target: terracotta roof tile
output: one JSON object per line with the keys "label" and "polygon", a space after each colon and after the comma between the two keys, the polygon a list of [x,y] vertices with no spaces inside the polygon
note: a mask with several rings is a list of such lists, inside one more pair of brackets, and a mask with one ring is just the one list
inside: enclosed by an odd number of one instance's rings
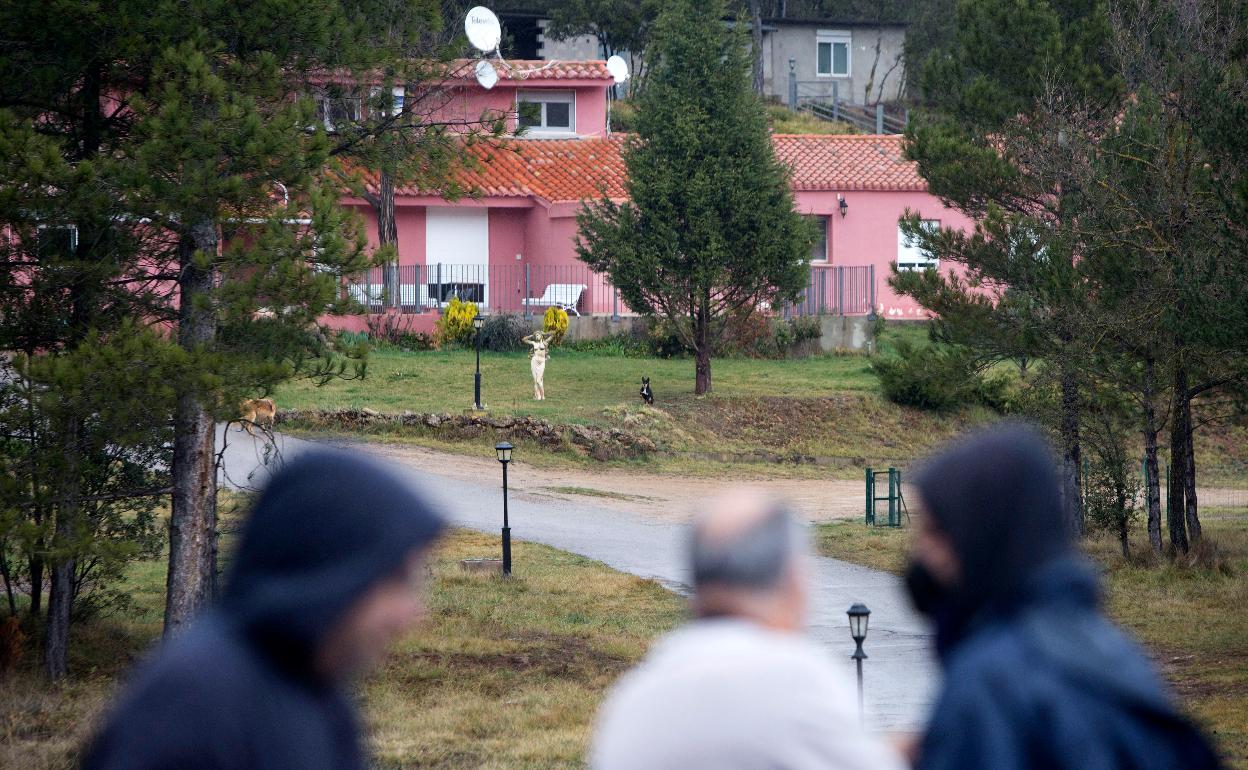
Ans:
{"label": "terracotta roof tile", "polygon": [[[528,81],[575,80],[613,80],[604,60],[583,60],[555,61],[527,60],[504,60],[490,59],[498,74],[500,80]],[[458,75],[467,79],[472,79],[476,60],[465,59],[454,62],[454,70]]]}
{"label": "terracotta roof tile", "polygon": [[[600,198],[603,192],[613,199],[626,198],[626,171],[621,152],[623,136],[559,140],[515,139],[491,144],[475,144],[468,150],[477,161],[476,168],[460,171],[460,183],[489,197],[537,197],[549,202],[570,202]],[[774,135],[773,140],[779,159],[791,168],[794,189],[801,191],[830,191],[877,190],[924,191],[926,187],[914,163],[902,159],[901,136],[835,135]],[[398,192],[409,195],[430,194],[409,188]]]}
{"label": "terracotta roof tile", "polygon": [[773,141],[778,158],[792,168],[794,188],[798,190],[886,190],[925,191],[926,186],[914,163],[904,159],[901,135],[773,135]]}

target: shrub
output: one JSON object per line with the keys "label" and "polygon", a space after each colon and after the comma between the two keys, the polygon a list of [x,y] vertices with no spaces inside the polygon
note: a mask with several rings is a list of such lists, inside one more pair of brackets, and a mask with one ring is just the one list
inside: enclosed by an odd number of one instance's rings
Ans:
{"label": "shrub", "polygon": [[646,334],[646,346],[651,355],[662,358],[671,358],[683,356],[692,352],[685,344],[679,335],[673,323],[665,318],[654,318],[649,325]]}
{"label": "shrub", "polygon": [[612,132],[631,133],[636,131],[637,119],[637,108],[631,101],[621,99],[613,102],[611,106],[611,116],[610,123]]}
{"label": "shrub", "polygon": [[366,317],[367,337],[374,343],[382,346],[401,347],[401,340],[413,333],[411,329],[413,322],[412,316],[406,316],[396,313],[382,313]]}
{"label": "shrub", "polygon": [[935,411],[947,411],[966,404],[986,402],[990,393],[1002,386],[999,379],[988,385],[979,373],[973,353],[964,347],[933,345],[915,348],[908,340],[898,340],[895,346],[897,356],[881,356],[872,361],[871,368],[879,379],[886,398],[895,403]]}
{"label": "shrub", "polygon": [[573,351],[612,356],[633,357],[645,357],[650,353],[644,340],[627,333],[617,333],[603,338],[590,340],[579,340],[568,344],[567,348]]}
{"label": "shrub", "polygon": [[552,344],[557,345],[561,342],[567,331],[569,326],[569,320],[567,312],[561,308],[552,306],[545,313],[543,319],[543,331],[552,338]]}
{"label": "shrub", "polygon": [[822,328],[819,317],[800,317],[788,320],[772,318],[758,311],[732,322],[725,331],[723,340],[716,351],[717,355],[780,359],[808,349],[809,345],[802,344],[822,337]]}
{"label": "shrub", "polygon": [[524,319],[520,316],[513,314],[498,314],[488,317],[481,331],[481,348],[496,352],[505,352],[517,350],[524,346],[522,338],[529,333],[529,329]]}
{"label": "shrub", "polygon": [[449,345],[464,344],[471,341],[473,333],[472,321],[479,311],[475,303],[462,301],[457,297],[453,297],[443,311],[442,315],[435,324],[434,338],[438,347]]}
{"label": "shrub", "polygon": [[396,344],[400,349],[412,351],[427,351],[436,348],[435,341],[432,335],[422,332],[413,332],[400,335]]}

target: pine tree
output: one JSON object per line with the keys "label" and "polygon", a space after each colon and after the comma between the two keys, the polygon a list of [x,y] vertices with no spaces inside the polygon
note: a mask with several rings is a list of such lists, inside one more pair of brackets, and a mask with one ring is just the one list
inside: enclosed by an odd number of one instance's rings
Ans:
{"label": "pine tree", "polygon": [[[1045,358],[1056,366],[1061,408],[1057,422],[1072,530],[1082,531],[1080,412],[1080,357],[1083,347],[1069,318],[1087,305],[1077,267],[1077,239],[1072,237],[1071,195],[1050,163],[1039,173],[1035,162],[1044,162],[1056,139],[1046,118],[1067,108],[1049,100],[1058,81],[1061,92],[1075,94],[1102,111],[1112,109],[1122,89],[1118,77],[1102,65],[1110,27],[1104,7],[1090,0],[1020,0],[1003,4],[989,0],[968,0],[958,5],[956,38],[951,49],[932,53],[920,76],[925,104],[907,132],[907,155],[916,162],[931,192],[983,223],[974,235],[927,233],[913,217],[904,226],[910,237],[937,259],[966,266],[968,282],[899,274],[892,285],[941,315],[946,332],[957,331],[956,341],[978,348],[991,358]],[[983,285],[997,293],[991,302],[972,296]]]}
{"label": "pine tree", "polygon": [[578,254],[592,269],[608,274],[629,306],[640,313],[665,317],[696,356],[695,393],[711,391],[711,352],[729,319],[754,312],[763,303],[777,304],[795,299],[805,285],[812,229],[795,210],[786,169],[774,156],[762,104],[751,88],[749,46],[741,30],[723,25],[724,3],[682,0],[669,4],[659,16],[648,52],[648,81],[638,100],[638,132],[625,149],[629,201],[620,205],[607,199],[586,206],[578,216]]}

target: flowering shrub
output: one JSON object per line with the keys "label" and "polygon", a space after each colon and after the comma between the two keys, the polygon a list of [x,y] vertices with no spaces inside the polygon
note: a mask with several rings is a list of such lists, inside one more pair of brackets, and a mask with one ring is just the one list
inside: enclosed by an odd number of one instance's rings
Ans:
{"label": "flowering shrub", "polygon": [[567,331],[569,326],[569,318],[567,312],[561,308],[552,306],[545,312],[543,320],[543,331],[552,337],[552,344],[556,345],[560,343]]}
{"label": "flowering shrub", "polygon": [[442,315],[435,324],[435,339],[438,346],[469,343],[472,339],[473,331],[472,321],[478,312],[477,304],[470,302],[464,302],[457,297],[453,297],[443,311]]}

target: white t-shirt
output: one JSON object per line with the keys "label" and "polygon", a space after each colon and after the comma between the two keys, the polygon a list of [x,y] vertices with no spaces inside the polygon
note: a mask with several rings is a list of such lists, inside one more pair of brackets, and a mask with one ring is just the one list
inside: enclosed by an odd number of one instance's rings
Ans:
{"label": "white t-shirt", "polygon": [[740,619],[712,619],[695,621],[661,639],[639,666],[620,679],[600,710],[589,761],[594,770],[694,770],[704,768],[722,770],[802,770],[810,768],[845,770],[900,770],[906,766],[890,747],[859,729],[855,693],[828,661],[827,653],[800,634],[773,631]]}

